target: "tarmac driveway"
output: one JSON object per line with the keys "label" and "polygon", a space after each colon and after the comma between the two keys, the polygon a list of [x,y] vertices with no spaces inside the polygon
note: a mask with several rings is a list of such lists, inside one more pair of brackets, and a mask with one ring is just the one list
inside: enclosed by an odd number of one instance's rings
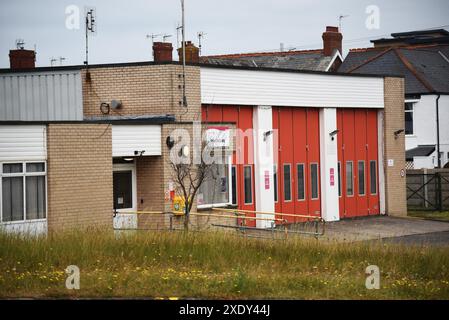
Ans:
{"label": "tarmac driveway", "polygon": [[355,241],[378,240],[389,242],[400,242],[406,244],[428,244],[449,245],[449,223],[445,222],[425,220],[414,218],[401,218],[386,216],[369,217],[343,220],[336,222],[331,222],[326,224],[326,231],[322,239],[341,241]]}

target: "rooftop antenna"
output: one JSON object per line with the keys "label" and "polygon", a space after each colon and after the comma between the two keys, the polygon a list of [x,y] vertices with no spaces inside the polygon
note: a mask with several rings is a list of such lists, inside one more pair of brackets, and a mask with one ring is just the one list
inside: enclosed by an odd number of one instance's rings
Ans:
{"label": "rooftop antenna", "polygon": [[85,24],[85,30],[86,52],[86,58],[85,62],[86,68],[86,80],[90,80],[90,74],[88,68],[89,64],[88,63],[88,39],[89,35],[94,35],[96,32],[96,9],[92,7],[86,7]]}
{"label": "rooftop antenna", "polygon": [[349,17],[349,15],[341,15],[338,17],[339,25],[339,30],[341,33],[342,24],[342,20],[347,17]]}
{"label": "rooftop antenna", "polygon": [[17,39],[16,42],[16,48],[21,50],[25,49],[24,48],[25,43],[23,39]]}
{"label": "rooftop antenna", "polygon": [[172,35],[166,34],[165,34],[162,36],[163,42],[166,42],[167,39],[171,37],[172,37]]}
{"label": "rooftop antenna", "polygon": [[50,59],[51,66],[53,67],[55,62],[57,61],[57,59],[53,57]]}
{"label": "rooftop antenna", "polygon": [[201,31],[197,33],[199,44],[199,55],[201,55],[202,45],[202,40],[207,34],[202,31]]}
{"label": "rooftop antenna", "polygon": [[[154,45],[154,40],[159,37],[161,36],[165,36],[162,34],[152,34],[154,33],[148,35],[147,33],[146,37],[147,39],[151,39],[151,44],[153,48]],[[153,53],[153,60],[154,58],[154,51]]]}
{"label": "rooftop antenna", "polygon": [[185,13],[184,0],[179,0],[181,1],[182,19],[182,55],[183,59],[182,66],[183,90],[182,105],[187,108],[186,88],[185,72],[186,60],[185,39]]}
{"label": "rooftop antenna", "polygon": [[63,61],[67,59],[66,58],[61,56],[59,58],[60,67],[61,66],[63,65]]}
{"label": "rooftop antenna", "polygon": [[180,47],[179,42],[180,34],[182,27],[182,25],[178,23],[177,27],[176,28],[176,35],[177,39],[176,40],[177,42],[176,45],[178,49]]}

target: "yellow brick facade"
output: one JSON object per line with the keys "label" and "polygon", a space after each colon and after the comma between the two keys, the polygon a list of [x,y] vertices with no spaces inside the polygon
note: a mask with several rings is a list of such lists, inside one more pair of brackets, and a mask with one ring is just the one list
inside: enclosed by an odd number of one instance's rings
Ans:
{"label": "yellow brick facade", "polygon": [[112,212],[113,208],[112,189],[112,156],[111,127],[106,124],[49,124],[47,130],[48,202],[48,231],[60,231],[65,229],[98,227],[112,229]]}
{"label": "yellow brick facade", "polygon": [[[404,78],[385,77],[384,82],[384,101],[385,105],[383,121],[384,133],[384,157],[385,181],[386,213],[393,216],[407,216],[406,195],[406,182],[405,175],[401,176],[402,170],[405,170],[405,136],[403,132],[395,136],[395,132],[404,129]],[[394,166],[388,166],[388,160],[393,160]]]}

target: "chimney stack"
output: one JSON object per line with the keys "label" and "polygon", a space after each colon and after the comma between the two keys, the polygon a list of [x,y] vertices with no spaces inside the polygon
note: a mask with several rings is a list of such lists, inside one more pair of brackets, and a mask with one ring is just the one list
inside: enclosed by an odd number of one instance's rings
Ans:
{"label": "chimney stack", "polygon": [[34,50],[27,50],[19,48],[20,49],[10,50],[9,54],[10,62],[10,68],[15,70],[26,69],[31,69],[35,68],[35,61],[36,55]]}
{"label": "chimney stack", "polygon": [[173,47],[171,43],[161,42],[154,42],[153,45],[154,62],[171,62],[172,60],[172,55]]}
{"label": "chimney stack", "polygon": [[341,54],[342,52],[342,41],[343,37],[341,33],[339,32],[338,27],[328,26],[327,26],[325,31],[322,36],[323,42],[323,52],[325,56],[331,56],[333,53],[336,48]]}
{"label": "chimney stack", "polygon": [[[186,63],[199,63],[199,48],[194,45],[191,41],[186,41],[185,44],[185,49]],[[179,60],[182,64],[183,61],[183,56],[182,45],[178,50]]]}

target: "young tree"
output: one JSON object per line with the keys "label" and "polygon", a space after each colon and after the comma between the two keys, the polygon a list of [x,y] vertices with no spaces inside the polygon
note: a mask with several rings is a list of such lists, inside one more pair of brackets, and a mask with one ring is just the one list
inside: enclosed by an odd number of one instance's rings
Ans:
{"label": "young tree", "polygon": [[205,180],[211,175],[212,169],[212,165],[207,164],[202,161],[200,164],[188,163],[179,163],[169,162],[172,169],[172,180],[174,184],[175,192],[183,196],[185,203],[185,214],[184,227],[188,231],[190,214],[195,198],[199,189]]}

